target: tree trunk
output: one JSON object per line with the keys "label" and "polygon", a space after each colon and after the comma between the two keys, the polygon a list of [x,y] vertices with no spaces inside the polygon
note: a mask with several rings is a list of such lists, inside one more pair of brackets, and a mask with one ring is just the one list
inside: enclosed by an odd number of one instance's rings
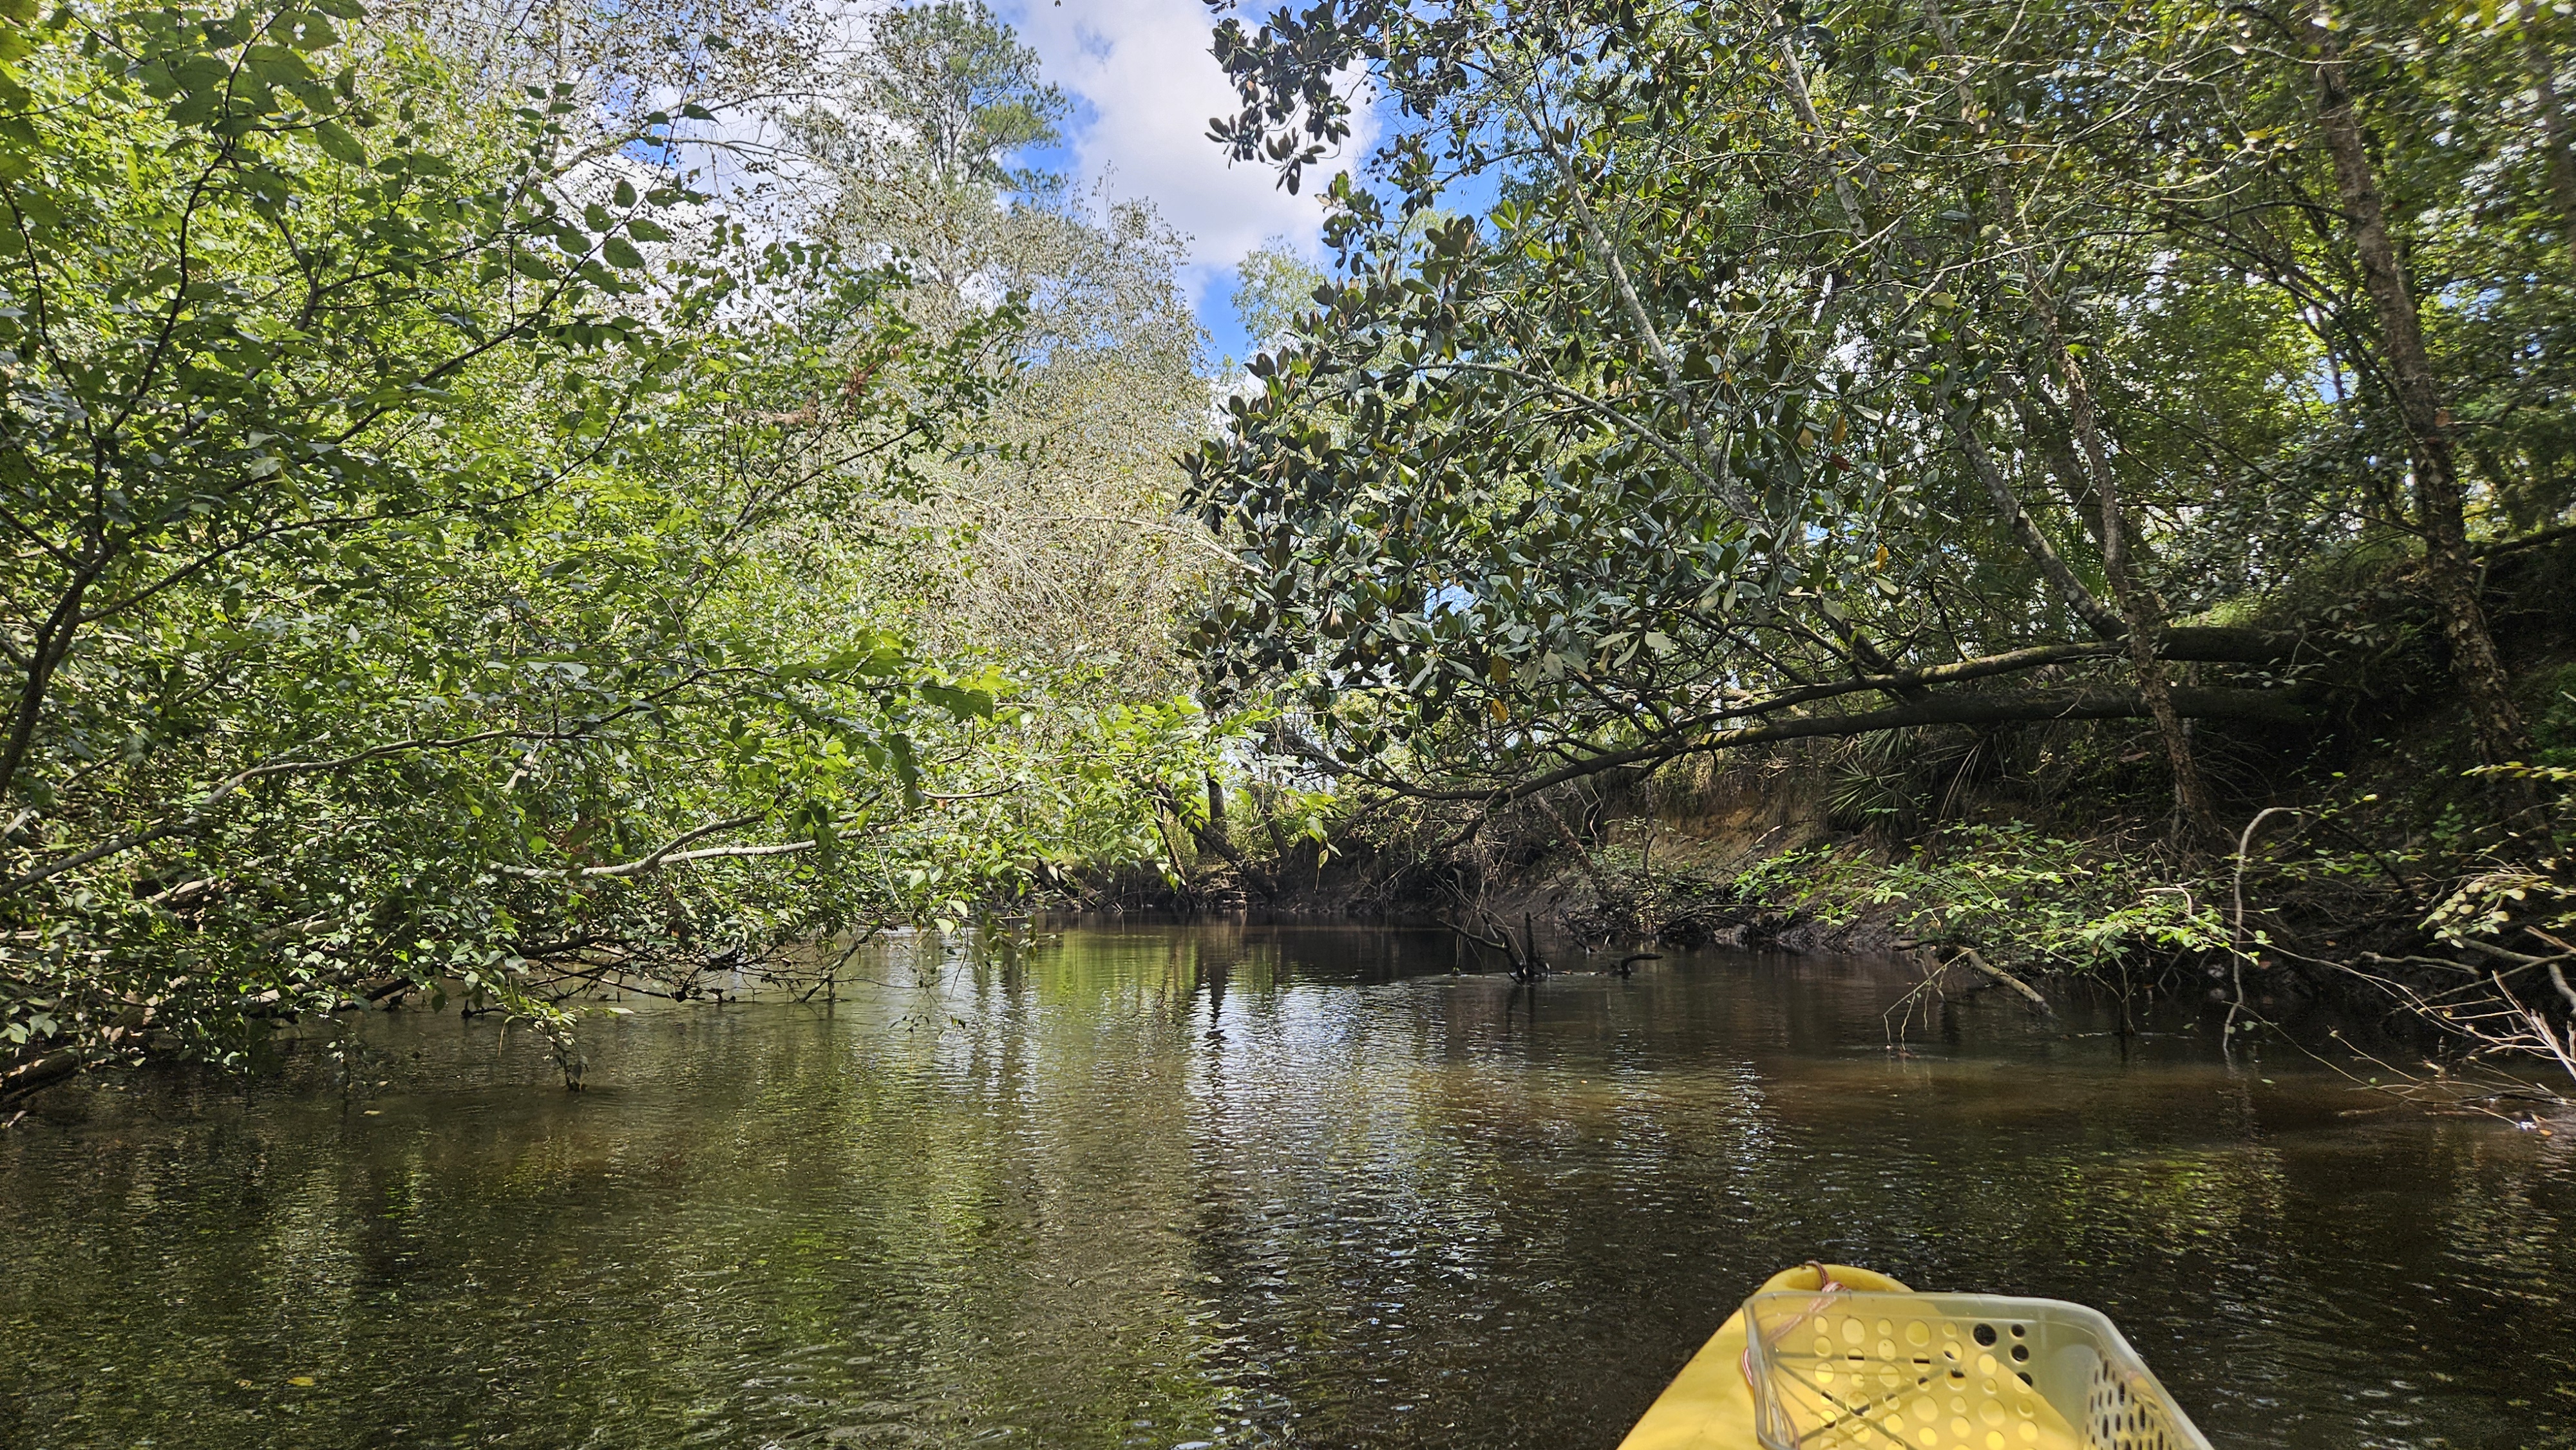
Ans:
{"label": "tree trunk", "polygon": [[1936,401],[1972,471],[1986,491],[2003,523],[2067,604],[2098,637],[2115,642],[2129,632],[2118,614],[2094,596],[2033,520],[1978,433],[1974,414],[1955,397],[1955,376],[1964,370],[1964,357],[1954,344],[1945,358],[1950,370],[1939,385]]}
{"label": "tree trunk", "polygon": [[[1874,710],[1776,718],[1761,723],[1674,734],[1649,743],[1587,757],[1510,785],[1447,789],[1396,785],[1400,792],[1416,799],[1470,801],[1493,807],[1521,800],[1557,785],[1631,767],[1648,768],[1685,756],[1714,754],[1751,745],[1807,738],[1848,738],[1881,731],[1940,724],[1990,724],[2143,718],[2149,713],[2137,691],[2111,687],[2081,687],[1939,694]],[[2317,723],[2302,692],[2292,690],[2178,686],[2170,691],[2171,704],[2180,716],[2308,728]]]}
{"label": "tree trunk", "polygon": [[74,575],[69,587],[35,637],[19,699],[9,712],[5,743],[0,743],[0,800],[16,794],[17,778],[32,745],[54,673],[68,655],[78,628],[85,593],[95,575],[89,568]]}
{"label": "tree trunk", "polygon": [[2576,142],[2572,142],[2556,82],[2557,60],[2543,29],[2546,17],[2537,0],[2525,0],[2520,9],[2521,32],[2533,78],[2541,121],[2547,174],[2559,218],[2562,246],[2576,250]]}
{"label": "tree trunk", "polygon": [[2027,446],[2038,454],[2056,479],[2070,511],[2081,520],[2098,547],[2101,542],[2101,504],[2070,440],[2071,429],[2042,413],[2033,398],[2036,387],[2017,388],[2011,403]]}
{"label": "tree trunk", "polygon": [[2156,600],[2137,584],[2130,563],[2127,525],[2117,475],[2111,464],[2086,376],[2063,337],[2056,305],[2036,267],[2025,260],[2026,281],[2066,393],[2071,425],[2090,487],[2100,506],[2099,538],[2104,572],[2127,630],[2126,639],[2141,693],[2165,750],[2173,778],[2176,836],[2183,839],[2213,835],[2218,829],[2215,812],[2180,715],[2175,708],[2160,651],[2164,620]]}
{"label": "tree trunk", "polygon": [[[2073,449],[2035,427],[2037,410],[2025,399],[2016,406],[2028,441],[2045,455],[2056,455],[2053,465],[2063,480],[2091,497],[2098,522],[2092,525],[2123,638],[2131,657],[2140,692],[2164,748],[2173,778],[2175,836],[2184,840],[2216,833],[2216,817],[2160,657],[2163,629],[2162,608],[2136,582],[2131,566],[2129,537],[2116,474],[2111,465],[2087,379],[2062,334],[2058,309],[2027,243],[2021,250],[2023,276],[2054,365],[2066,390]],[[1986,119],[1968,83],[1968,71],[1937,0],[1923,0],[1926,17],[1943,50],[1964,121],[1980,139],[1987,135]],[[2000,472],[1989,463],[1979,468],[1991,493],[2026,536],[2037,535],[2003,485]],[[2097,631],[2114,638],[2101,621],[2086,615]],[[2072,575],[2061,562],[2053,573]]]}
{"label": "tree trunk", "polygon": [[2524,727],[2477,597],[2477,569],[2467,549],[2463,498],[2448,410],[2430,364],[2414,298],[2386,223],[2384,206],[2346,76],[2339,38],[2323,21],[2311,21],[2320,123],[2331,155],[2338,191],[2379,328],[2384,359],[2412,454],[2417,525],[2426,539],[2425,577],[2451,656],[2451,669],[2470,715],[2480,757],[2490,765],[2517,760],[2525,749]]}

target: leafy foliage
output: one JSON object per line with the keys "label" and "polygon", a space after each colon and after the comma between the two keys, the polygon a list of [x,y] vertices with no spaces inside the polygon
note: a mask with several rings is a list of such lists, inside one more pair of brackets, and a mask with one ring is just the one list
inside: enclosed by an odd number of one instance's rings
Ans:
{"label": "leafy foliage", "polygon": [[1214,733],[1198,725],[1048,710],[966,640],[932,659],[870,587],[886,538],[871,517],[927,498],[1023,369],[1031,310],[1014,299],[926,321],[910,268],[815,242],[763,240],[696,188],[673,142],[694,109],[645,113],[618,131],[567,82],[495,96],[440,43],[332,5],[58,13],[32,29],[0,104],[0,345],[9,398],[0,426],[7,699],[0,1026],[20,1054],[5,1090],[90,1058],[172,1049],[237,1064],[257,1048],[259,1024],[409,991],[464,994],[547,1025],[577,1080],[566,995],[598,982],[684,997],[813,942],[982,912],[1071,867],[1153,855],[1151,807],[1134,762],[1203,771]]}
{"label": "leafy foliage", "polygon": [[[2565,135],[2468,123],[2468,100],[2555,78],[2554,15],[2445,11],[2438,50],[2402,16],[2365,9],[2318,32],[2302,15],[2204,7],[2058,6],[2042,26],[2014,6],[1577,6],[1503,21],[1477,7],[1360,4],[1228,22],[1217,42],[1245,103],[1215,134],[1292,180],[1350,132],[1342,68],[1363,65],[1403,121],[1367,173],[1330,184],[1339,269],[1193,464],[1194,498],[1247,564],[1199,636],[1220,684],[1295,687],[1343,766],[1399,791],[1495,802],[1585,775],[1772,740],[1930,725],[2152,716],[2187,815],[2207,816],[2185,718],[2294,721],[2295,650],[2237,626],[2323,555],[2428,541],[2423,578],[2489,758],[2520,748],[2471,583],[2465,529],[2520,530],[2556,519],[2549,444],[2475,419],[2554,415],[2567,218],[2536,202]],[[2359,176],[2338,159],[2350,86],[2370,124],[2406,132]],[[2379,186],[2412,271],[2394,275],[2343,189]],[[1499,198],[1472,217],[1442,209],[1476,190]]]}

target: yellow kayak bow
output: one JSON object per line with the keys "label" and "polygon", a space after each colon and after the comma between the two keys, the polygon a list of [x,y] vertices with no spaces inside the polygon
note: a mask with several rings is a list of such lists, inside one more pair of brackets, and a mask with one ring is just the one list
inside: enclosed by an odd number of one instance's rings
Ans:
{"label": "yellow kayak bow", "polygon": [[2108,1320],[2092,1309],[2059,1301],[1917,1293],[1889,1277],[1850,1266],[1812,1264],[1776,1274],[1706,1342],[1623,1441],[1620,1450],[2210,1450],[2203,1439]]}
{"label": "yellow kayak bow", "polygon": [[[1738,1308],[1691,1359],[1623,1441],[1619,1450],[1760,1450],[1755,1428],[1753,1391],[1744,1370],[1747,1341],[1744,1310]],[[1759,1292],[1790,1291],[1819,1292],[1827,1279],[1850,1287],[1893,1292],[1908,1292],[1904,1283],[1868,1270],[1836,1265],[1809,1265],[1773,1274]]]}

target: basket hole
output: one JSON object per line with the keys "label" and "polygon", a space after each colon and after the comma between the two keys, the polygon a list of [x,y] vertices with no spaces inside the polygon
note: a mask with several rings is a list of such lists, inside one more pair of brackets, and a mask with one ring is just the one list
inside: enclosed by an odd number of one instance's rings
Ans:
{"label": "basket hole", "polygon": [[1999,1338],[1993,1325],[1981,1323],[1975,1326],[1974,1335],[1976,1342],[1982,1346],[1993,1346]]}

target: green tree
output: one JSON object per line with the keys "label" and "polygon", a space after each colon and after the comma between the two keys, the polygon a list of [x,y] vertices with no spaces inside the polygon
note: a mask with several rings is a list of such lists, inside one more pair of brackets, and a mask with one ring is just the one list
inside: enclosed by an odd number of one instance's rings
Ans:
{"label": "green tree", "polygon": [[[1249,680],[1284,671],[1310,684],[1318,709],[1353,724],[1354,763],[1392,764],[1403,787],[1469,798],[1509,797],[1585,774],[1764,740],[1933,724],[2153,715],[2178,746],[2182,716],[2278,718],[2296,707],[2263,690],[2170,685],[2163,660],[2261,661],[2275,644],[2240,632],[2162,629],[2166,611],[2121,562],[2141,554],[2076,358],[2088,343],[2055,295],[2071,259],[2057,240],[1978,223],[2007,147],[1975,136],[1921,26],[1911,69],[1848,58],[1822,82],[1830,34],[1775,28],[1767,12],[1616,8],[1505,26],[1481,16],[1364,10],[1345,20],[1275,16],[1259,36],[1223,29],[1218,40],[1249,101],[1219,132],[1292,170],[1342,131],[1330,68],[1364,58],[1411,117],[1381,158],[1379,187],[1335,183],[1343,281],[1236,414],[1230,438],[1197,458],[1200,498],[1269,578],[1222,599],[1205,635],[1221,671]],[[1504,197],[1483,219],[1416,225],[1460,175],[1491,176]],[[2036,689],[1966,684],[2121,656],[2131,678]],[[2054,182],[2036,199],[2071,216],[2087,198]],[[1896,134],[1849,134],[1864,116]]]}
{"label": "green tree", "polygon": [[[2313,33],[2243,11],[2062,6],[2041,26],[2010,7],[1920,4],[1795,9],[1613,5],[1523,15],[1369,4],[1221,26],[1216,47],[1246,100],[1217,136],[1292,180],[1349,133],[1343,67],[1364,64],[1402,119],[1368,177],[1333,184],[1340,277],[1193,467],[1206,516],[1259,572],[1219,598],[1202,635],[1221,679],[1295,682],[1340,734],[1344,763],[1402,791],[1498,801],[1588,774],[1765,741],[1916,726],[2135,716],[2155,722],[2186,829],[2206,833],[2212,808],[2183,721],[2296,719],[2282,638],[2179,621],[2221,607],[2239,618],[2323,553],[2415,538],[2473,733],[2490,755],[2511,750],[2518,728],[2464,568],[2480,488],[2444,477],[2391,382],[2400,373],[2359,207],[2333,167],[2350,119],[2316,97],[2331,68]],[[2563,304],[2505,307],[2553,270],[2558,228],[2507,194],[2540,195],[2541,148],[2463,124],[2465,96],[2533,64],[2504,19],[2462,11],[2477,57],[2408,104],[2450,126],[2410,183],[2496,199],[2460,232],[2492,263],[2472,281],[2412,284],[2413,312],[2471,325],[2535,396]],[[1501,194],[1482,217],[1424,225],[1467,178]],[[2255,231],[2291,238],[2277,264],[2236,237]],[[2455,396],[2460,365],[2426,354],[2439,396]],[[2415,488],[2405,507],[2388,488],[2392,453]],[[2407,65],[2460,54],[2407,41]]]}
{"label": "green tree", "polygon": [[674,142],[689,113],[644,113],[622,137],[565,82],[498,96],[418,31],[363,25],[353,8],[62,12],[25,35],[0,102],[0,332],[9,388],[0,436],[9,754],[0,878],[0,1093],[109,1057],[173,1049],[236,1063],[255,1055],[261,1024],[374,998],[457,989],[547,1025],[577,1080],[571,998],[597,983],[688,997],[728,970],[792,965],[821,943],[896,921],[958,921],[1067,863],[1153,854],[1137,755],[1189,762],[1187,732],[1123,717],[1041,723],[989,664],[927,660],[856,584],[881,540],[855,519],[931,491],[935,469],[1016,369],[1021,307],[1005,302],[931,334],[913,316],[908,274],[807,243],[762,243],[690,187]]}
{"label": "green tree", "polygon": [[818,229],[849,253],[894,257],[915,279],[906,306],[929,336],[978,325],[1002,298],[1020,304],[1002,344],[1020,364],[983,412],[972,446],[924,464],[927,491],[880,510],[877,525],[911,539],[911,548],[879,555],[873,571],[883,608],[939,653],[990,649],[1019,678],[1046,682],[1071,709],[1157,706],[1192,683],[1175,624],[1225,557],[1176,505],[1181,478],[1174,460],[1203,434],[1209,406],[1200,332],[1176,280],[1187,244],[1144,203],[1079,193],[1064,174],[1026,164],[1028,148],[1053,142],[1066,101],[1040,77],[1035,56],[983,6],[940,4],[888,11],[839,96],[798,117],[793,128],[826,184]]}

